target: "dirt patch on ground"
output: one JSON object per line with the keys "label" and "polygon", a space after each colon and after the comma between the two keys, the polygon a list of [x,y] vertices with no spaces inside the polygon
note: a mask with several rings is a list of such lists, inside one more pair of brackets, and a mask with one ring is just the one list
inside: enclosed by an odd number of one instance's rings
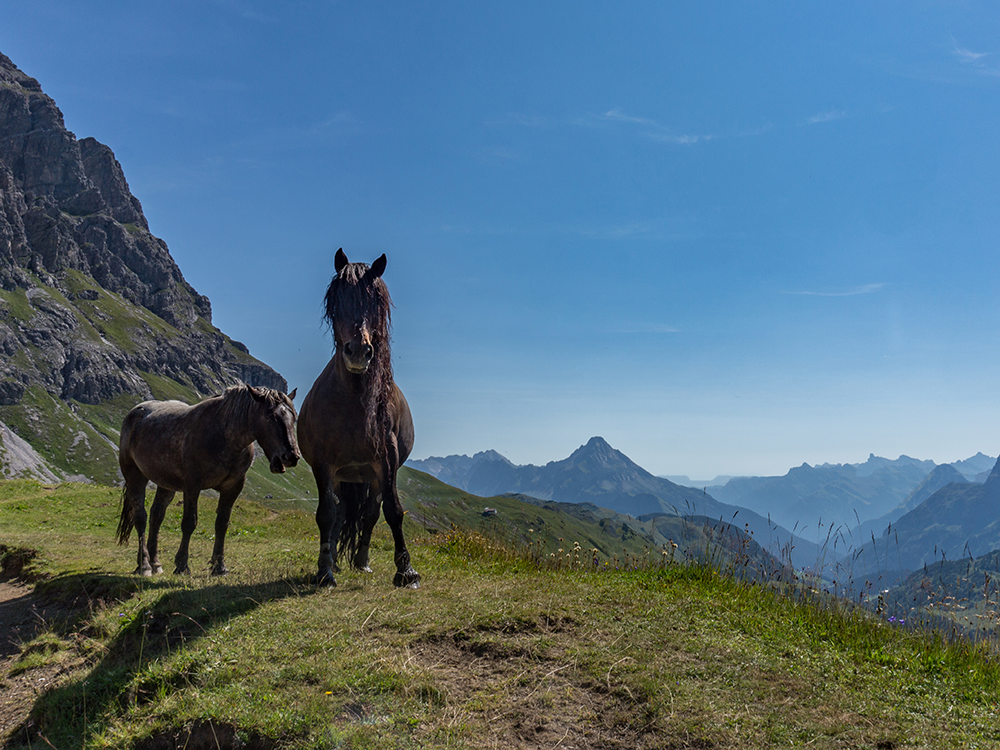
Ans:
{"label": "dirt patch on ground", "polygon": [[419,642],[410,648],[411,659],[427,672],[433,684],[439,686],[446,716],[442,727],[462,731],[462,741],[481,748],[570,749],[663,747],[664,740],[645,720],[645,712],[642,702],[620,697],[612,687],[581,674],[572,663],[556,659],[555,647],[548,652],[517,647],[517,638],[508,633],[502,641],[467,640],[460,637]]}
{"label": "dirt patch on ground", "polygon": [[56,664],[34,668],[11,677],[10,673],[22,651],[23,645],[37,635],[51,616],[50,612],[39,603],[32,586],[0,581],[0,690],[3,696],[0,714],[0,745],[6,744],[14,730],[23,724],[39,695],[52,686],[64,669],[62,665]]}

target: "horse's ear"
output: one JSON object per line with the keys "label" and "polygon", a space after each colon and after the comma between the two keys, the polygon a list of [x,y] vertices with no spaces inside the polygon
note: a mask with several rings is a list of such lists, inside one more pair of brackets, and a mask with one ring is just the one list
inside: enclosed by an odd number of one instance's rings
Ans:
{"label": "horse's ear", "polygon": [[287,394],[289,399],[294,400],[295,396],[296,396],[297,388],[296,388],[291,391],[291,392]]}
{"label": "horse's ear", "polygon": [[373,262],[368,273],[373,280],[381,277],[385,270],[387,262],[386,256],[384,253]]}
{"label": "horse's ear", "polygon": [[260,401],[265,400],[265,395],[263,391],[256,388],[252,386],[248,386],[249,393],[255,400]]}
{"label": "horse's ear", "polygon": [[342,248],[339,248],[335,256],[335,271],[339,274],[349,263],[348,259]]}

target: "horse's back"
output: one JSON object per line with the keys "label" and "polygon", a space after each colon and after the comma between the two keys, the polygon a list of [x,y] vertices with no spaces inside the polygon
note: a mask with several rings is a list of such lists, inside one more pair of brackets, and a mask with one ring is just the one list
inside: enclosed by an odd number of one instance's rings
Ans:
{"label": "horse's back", "polygon": [[158,401],[152,400],[143,402],[132,408],[123,420],[119,446],[119,462],[123,469],[128,466],[135,466],[148,478],[154,482],[155,466],[179,451],[184,439],[183,419],[193,408],[179,401]]}

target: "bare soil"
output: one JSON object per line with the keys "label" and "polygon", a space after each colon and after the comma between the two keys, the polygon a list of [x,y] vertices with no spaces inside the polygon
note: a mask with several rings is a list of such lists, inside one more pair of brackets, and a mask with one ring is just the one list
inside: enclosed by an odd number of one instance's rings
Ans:
{"label": "bare soil", "polygon": [[39,695],[55,683],[63,669],[61,665],[55,664],[28,670],[14,676],[9,675],[22,651],[24,645],[38,634],[52,614],[39,604],[32,585],[0,581],[0,743],[6,744],[11,739],[11,734],[27,720],[31,709]]}
{"label": "bare soil", "polygon": [[[504,633],[504,639],[493,642],[473,641],[451,638],[418,642],[410,647],[411,658],[432,676],[434,684],[441,686],[447,718],[438,724],[472,731],[463,735],[463,741],[481,748],[504,748],[581,750],[662,747],[662,737],[656,737],[655,729],[647,724],[643,705],[629,697],[616,695],[609,686],[580,674],[555,645],[548,653],[518,647],[518,633]],[[540,621],[539,630],[552,631],[565,625]]]}

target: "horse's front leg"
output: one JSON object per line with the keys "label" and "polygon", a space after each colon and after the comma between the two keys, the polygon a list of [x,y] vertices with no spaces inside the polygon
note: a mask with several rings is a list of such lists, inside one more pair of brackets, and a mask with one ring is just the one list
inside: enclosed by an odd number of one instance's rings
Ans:
{"label": "horse's front leg", "polygon": [[388,461],[385,470],[385,481],[379,483],[383,487],[382,496],[382,507],[394,541],[394,559],[397,569],[393,579],[394,585],[398,587],[419,588],[420,574],[412,567],[410,556],[405,543],[402,530],[404,511],[398,496],[396,484],[396,466]]}
{"label": "horse's front leg", "polygon": [[183,501],[183,513],[181,526],[182,538],[178,551],[175,556],[175,574],[190,574],[189,561],[189,549],[190,539],[197,525],[198,515],[198,499],[200,492],[200,487],[189,487],[184,490]]}
{"label": "horse's front leg", "polygon": [[225,575],[229,572],[224,561],[224,549],[226,536],[233,506],[244,485],[245,475],[232,486],[220,491],[220,495],[215,522],[215,540],[211,562],[211,575]]}
{"label": "horse's front leg", "polygon": [[314,471],[319,496],[316,517],[320,540],[320,550],[318,560],[318,569],[314,582],[319,585],[332,587],[336,585],[334,573],[338,571],[336,564],[337,555],[336,546],[344,520],[342,507],[337,493],[338,485],[331,476],[332,472],[323,467],[316,467]]}
{"label": "horse's front leg", "polygon": [[166,510],[175,496],[175,492],[158,486],[151,508],[149,518],[149,530],[147,544],[150,566],[153,574],[162,573],[162,566],[158,559],[158,536],[160,528],[164,519]]}

